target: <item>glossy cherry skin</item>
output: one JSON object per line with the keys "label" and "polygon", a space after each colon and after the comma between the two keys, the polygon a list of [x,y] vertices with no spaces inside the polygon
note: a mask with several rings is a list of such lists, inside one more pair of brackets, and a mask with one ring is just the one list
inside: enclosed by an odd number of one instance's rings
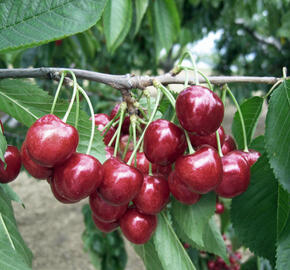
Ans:
{"label": "glossy cherry skin", "polygon": [[0,183],[8,183],[14,180],[15,180],[19,173],[21,168],[21,157],[19,151],[16,146],[8,145],[4,155],[5,162],[6,164],[6,169],[2,160],[0,160]]}
{"label": "glossy cherry skin", "polygon": [[63,163],[67,159],[75,152],[78,145],[79,138],[77,130],[72,126],[63,122],[61,119],[54,115],[49,114],[42,117],[35,122],[29,129],[27,133],[26,140],[26,144],[28,152],[32,159],[37,163],[42,166],[49,167],[54,167],[55,165]]}
{"label": "glossy cherry skin", "polygon": [[185,136],[182,129],[170,122],[161,118],[150,123],[145,133],[144,138],[144,152],[147,158],[150,162],[158,164],[164,166],[168,165],[174,162],[177,158],[183,154],[187,147],[186,142]]}
{"label": "glossy cherry skin", "polygon": [[27,150],[26,146],[26,142],[24,141],[21,148],[21,157],[22,163],[25,168],[30,175],[37,179],[42,179],[44,180],[51,176],[53,172],[52,168],[45,167],[38,164],[32,160]]}
{"label": "glossy cherry skin", "polygon": [[[193,133],[189,133],[190,140],[192,144],[193,147],[198,147],[202,145],[209,145],[215,148],[216,149],[218,149],[216,134],[216,132],[214,132],[206,136],[200,136]],[[220,144],[223,145],[225,137],[225,133],[223,128],[221,125],[218,129],[218,131],[220,138]]]}
{"label": "glossy cherry skin", "polygon": [[250,182],[250,167],[248,163],[244,157],[242,151],[235,150],[222,157],[223,170],[223,174],[222,181],[215,190],[218,195],[222,197],[228,198],[232,198],[237,196],[246,191]]}
{"label": "glossy cherry skin", "polygon": [[144,175],[144,180],[140,191],[133,201],[135,205],[139,212],[146,214],[153,215],[158,214],[165,207],[169,200],[170,193],[168,183],[164,177],[160,175],[155,175],[151,176],[147,175]]}
{"label": "glossy cherry skin", "polygon": [[222,145],[222,151],[223,155],[225,155],[230,152],[237,149],[236,144],[234,140],[230,135],[226,135],[225,138],[224,143]]}
{"label": "glossy cherry skin", "polygon": [[128,208],[128,209],[125,214],[124,214],[120,220],[120,226],[123,233],[127,239],[131,242],[135,244],[143,244],[149,241],[157,226],[157,217],[154,215],[149,215],[140,213],[137,209],[133,208]]}
{"label": "glossy cherry skin", "polygon": [[[122,126],[121,130],[122,132],[122,134],[129,134],[130,121],[130,117],[129,116],[125,116]],[[116,104],[111,112],[110,117],[111,121],[113,119],[118,112],[120,105],[121,104]],[[120,118],[115,119],[117,120]]]}
{"label": "glossy cherry skin", "polygon": [[101,221],[96,218],[97,217],[93,215],[92,217],[95,224],[97,228],[101,231],[105,233],[109,233],[115,230],[119,227],[119,223],[118,222],[106,223]]}
{"label": "glossy cherry skin", "polygon": [[0,119],[0,126],[2,130],[2,133],[4,133],[4,129],[2,121]]}
{"label": "glossy cherry skin", "polygon": [[191,86],[182,91],[178,96],[176,102],[176,113],[180,123],[183,128],[190,132],[194,132],[195,134],[203,136],[208,135],[214,132],[218,129],[222,122],[224,114],[224,107],[222,102],[220,98],[213,92],[209,89],[203,86],[195,85],[196,86]]}
{"label": "glossy cherry skin", "polygon": [[258,160],[261,155],[260,152],[257,151],[252,149],[249,149],[249,152],[244,152],[244,151],[242,152],[243,156],[247,161],[250,166],[250,167]]}
{"label": "glossy cherry skin", "polygon": [[99,193],[104,200],[113,205],[124,205],[128,203],[137,195],[141,188],[143,181],[143,176],[141,172],[137,169],[124,163],[120,160],[115,158],[110,158],[103,163],[104,174],[103,181],[99,189]]}
{"label": "glossy cherry skin", "polygon": [[[119,145],[120,149],[120,151],[122,154],[125,150],[129,137],[129,135],[124,135],[122,136],[121,136]],[[127,151],[133,151],[134,149],[134,147],[133,140],[130,140],[129,145]],[[138,143],[138,139],[137,137],[137,141]]]}
{"label": "glossy cherry skin", "polygon": [[219,185],[222,179],[222,163],[217,151],[213,147],[209,146],[203,146],[193,154],[183,156],[178,159],[175,164],[175,170],[177,175],[181,181],[187,185],[189,189],[195,192],[203,194],[207,193],[212,190],[218,185]]}
{"label": "glossy cherry skin", "polygon": [[[103,113],[98,113],[100,114],[95,114],[94,117],[95,121],[95,125],[97,126],[100,131],[110,122],[110,119],[108,115]],[[108,131],[104,137],[103,142],[104,140],[105,145],[108,145],[114,135],[116,131],[114,127],[110,127],[109,131]],[[103,131],[102,134],[103,136],[106,131]],[[114,145],[114,144],[115,143],[111,144]]]}
{"label": "glossy cherry skin", "polygon": [[200,194],[190,191],[188,187],[178,178],[175,171],[172,171],[169,176],[168,178],[168,182],[170,191],[172,194],[176,199],[184,204],[191,205],[196,203],[200,200],[201,196]]}
{"label": "glossy cherry skin", "polygon": [[224,204],[220,202],[216,202],[216,209],[215,213],[220,214],[222,214],[224,211]]}
{"label": "glossy cherry skin", "polygon": [[103,177],[103,169],[101,163],[97,159],[92,156],[84,154],[78,153],[74,153],[67,161],[60,165],[54,168],[54,176],[55,186],[61,196],[73,201],[83,199],[87,197],[91,194],[98,188],[102,181]]}
{"label": "glossy cherry skin", "polygon": [[97,191],[94,192],[94,193],[90,195],[89,203],[93,214],[95,218],[102,222],[109,223],[115,222],[116,221],[126,212],[128,205],[128,204],[123,205],[119,206],[115,206],[111,205],[105,201],[101,198]]}

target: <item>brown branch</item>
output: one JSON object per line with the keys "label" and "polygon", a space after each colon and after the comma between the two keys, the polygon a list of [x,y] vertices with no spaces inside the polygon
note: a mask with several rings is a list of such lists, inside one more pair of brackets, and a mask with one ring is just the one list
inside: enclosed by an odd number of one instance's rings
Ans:
{"label": "brown branch", "polygon": [[[57,80],[59,79],[59,73],[65,70],[71,70],[79,78],[102,83],[119,90],[126,89],[135,89],[133,88],[143,89],[149,86],[152,86],[154,79],[165,85],[172,84],[184,84],[185,78],[180,76],[175,76],[169,73],[157,76],[139,76],[127,74],[128,75],[114,75],[79,69],[57,68],[42,67],[44,68],[16,69],[0,69],[0,79],[9,78],[45,78]],[[265,77],[243,76],[209,76],[208,78],[212,84],[219,85],[227,83],[251,83],[270,84],[274,84],[281,78],[273,77]],[[189,79],[189,84],[196,84],[193,77]],[[199,80],[200,83],[205,83],[206,81],[201,77]]]}

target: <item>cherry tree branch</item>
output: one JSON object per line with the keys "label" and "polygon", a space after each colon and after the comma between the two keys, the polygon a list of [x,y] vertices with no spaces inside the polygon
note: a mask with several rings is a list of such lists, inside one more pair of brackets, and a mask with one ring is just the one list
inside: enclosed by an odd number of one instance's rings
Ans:
{"label": "cherry tree branch", "polygon": [[[153,85],[153,80],[156,80],[165,85],[172,84],[184,84],[185,78],[181,75],[176,76],[171,73],[167,73],[159,76],[138,76],[133,74],[121,75],[114,75],[79,69],[58,68],[50,67],[44,67],[40,68],[34,68],[4,69],[0,69],[0,79],[9,78],[44,78],[48,79],[59,80],[61,71],[70,70],[79,78],[102,83],[119,90],[126,89],[133,89],[135,88],[142,89]],[[269,84],[273,85],[281,78],[273,77],[238,76],[209,76],[208,78],[212,84],[221,85],[228,83],[250,83]],[[189,84],[195,84],[194,76],[193,78],[189,78]],[[199,83],[205,83],[204,79],[200,76]]]}

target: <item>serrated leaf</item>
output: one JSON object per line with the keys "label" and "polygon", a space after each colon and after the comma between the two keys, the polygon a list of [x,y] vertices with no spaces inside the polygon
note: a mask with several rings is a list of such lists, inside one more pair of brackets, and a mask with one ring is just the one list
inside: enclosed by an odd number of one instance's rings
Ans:
{"label": "serrated leaf", "polygon": [[283,231],[285,227],[290,214],[290,194],[280,186],[278,186],[278,199],[277,212],[278,210],[277,217],[277,236],[278,238]]}
{"label": "serrated leaf", "polygon": [[183,204],[176,200],[173,200],[172,205],[172,215],[175,222],[187,237],[191,239],[196,245],[200,246],[204,246],[203,238],[203,234],[206,225],[209,221],[210,217],[214,215],[216,202],[216,197],[214,193],[208,193],[210,194],[203,195],[199,202],[190,206]]}
{"label": "serrated leaf", "polygon": [[166,216],[163,211],[158,217],[158,225],[153,237],[154,244],[161,263],[164,269],[169,270],[183,269],[184,270],[194,270],[196,269],[180,241]]}
{"label": "serrated leaf", "polygon": [[[29,127],[34,123],[36,119],[46,114],[50,113],[50,109],[53,101],[53,97],[48,95],[48,93],[44,91],[34,84],[23,80],[0,80],[0,106],[2,111],[5,112],[20,122]],[[78,125],[79,141],[78,152],[85,153],[89,142],[91,127],[91,123],[88,116],[84,111],[80,111],[79,123]],[[106,158],[105,155],[105,147],[99,131],[95,130],[94,140],[90,154],[96,157],[100,162],[104,162]],[[63,100],[59,100],[56,105],[54,114],[60,117],[63,117],[68,106],[68,102]],[[68,124],[74,124],[75,111],[75,107],[74,105],[68,120]]]}
{"label": "serrated leaf", "polygon": [[[255,96],[243,102],[240,106],[244,119],[246,131],[247,139],[247,143],[250,144],[253,136],[254,135],[257,124],[262,108],[263,102],[263,98]],[[243,135],[242,131],[242,127],[240,119],[238,112],[236,112],[234,116],[232,127],[232,133],[234,136],[239,149],[244,149]]]}
{"label": "serrated leaf", "polygon": [[0,129],[0,160],[3,162],[5,162],[4,155],[7,148],[7,144],[6,139],[3,133],[2,134],[1,126]]}
{"label": "serrated leaf", "polygon": [[261,135],[253,139],[249,146],[249,149],[253,149],[257,151],[262,155],[264,154],[266,150],[265,149],[265,136],[263,135]]}
{"label": "serrated leaf", "polygon": [[118,46],[122,43],[129,31],[131,25],[132,15],[132,0],[108,0],[108,2],[103,15],[104,31],[106,39],[106,44],[109,51],[114,52]]}
{"label": "serrated leaf", "polygon": [[266,150],[269,158],[270,164],[274,171],[276,177],[283,187],[290,193],[290,183],[289,179],[290,173],[290,157],[289,153],[290,135],[290,81],[285,80],[274,92],[270,98],[269,107],[266,119],[266,125],[265,138]]}
{"label": "serrated leaf", "polygon": [[269,259],[274,266],[275,262],[275,248],[277,228],[277,212],[278,190],[278,184],[271,169],[266,155],[265,154],[251,167],[251,181],[247,191],[232,200],[231,214],[231,218],[235,231],[242,243],[257,255]]}
{"label": "serrated leaf", "polygon": [[82,32],[91,27],[98,21],[103,11],[107,1],[103,0],[96,1],[94,0],[69,0],[71,1],[63,0],[41,1],[34,2],[30,0],[2,0],[0,7],[0,52],[31,47],[46,43],[50,41],[63,38],[77,33]]}
{"label": "serrated leaf", "polygon": [[148,7],[149,1],[150,0],[135,0],[135,7],[136,19],[136,23],[134,35],[136,35],[139,30],[142,20]]}

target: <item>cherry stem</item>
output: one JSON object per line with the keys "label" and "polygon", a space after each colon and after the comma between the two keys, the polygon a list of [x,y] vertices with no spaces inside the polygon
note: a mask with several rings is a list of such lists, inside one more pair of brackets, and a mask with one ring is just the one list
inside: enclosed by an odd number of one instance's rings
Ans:
{"label": "cherry stem", "polygon": [[75,123],[75,127],[77,130],[79,118],[79,111],[80,103],[79,96],[79,92],[77,89],[76,98],[76,108]]}
{"label": "cherry stem", "polygon": [[53,102],[51,109],[50,114],[53,114],[56,104],[61,88],[63,83],[66,72],[65,71],[61,73],[61,77],[56,91]]}
{"label": "cherry stem", "polygon": [[151,113],[151,99],[149,91],[147,89],[143,91],[144,95],[146,96],[147,104],[147,109],[149,117],[150,119]]}
{"label": "cherry stem", "polygon": [[148,172],[149,176],[152,176],[152,164],[153,163],[149,162],[149,174]]}
{"label": "cherry stem", "polygon": [[227,93],[226,89],[222,88],[222,92],[221,99],[223,103],[224,107],[226,104],[225,105],[226,102],[226,93]]}
{"label": "cherry stem", "polygon": [[277,86],[283,82],[283,79],[278,80],[275,84],[274,84],[263,98],[265,99],[268,98],[269,94],[270,96],[271,94]]}
{"label": "cherry stem", "polygon": [[183,129],[186,139],[189,151],[189,154],[194,154],[195,152],[195,151],[191,143],[188,133],[185,129]]}
{"label": "cherry stem", "polygon": [[185,79],[184,88],[185,90],[188,86],[189,77],[188,72],[188,68],[186,68],[184,69],[185,73]]}
{"label": "cherry stem", "polygon": [[[133,141],[134,149],[135,149],[137,144],[136,127],[136,119],[133,119],[132,124],[133,137]],[[138,166],[137,165],[137,152],[135,152],[134,157],[134,167]]]}
{"label": "cherry stem", "polygon": [[[159,104],[159,103],[161,99],[161,92],[157,86],[157,93],[156,102],[154,108],[146,126],[144,129],[143,133],[142,133],[136,146],[136,148],[135,146],[133,152],[130,157],[130,158],[127,163],[129,165],[130,165],[132,161],[134,156],[136,155],[137,151],[140,146],[142,142],[146,131],[151,122],[152,122],[155,115],[157,111]],[[159,84],[155,81],[154,85],[155,85]]]}
{"label": "cherry stem", "polygon": [[84,89],[78,85],[77,84],[78,89],[84,97],[85,98],[90,110],[91,116],[91,131],[90,138],[88,146],[86,153],[88,155],[90,153],[94,137],[95,131],[95,125],[94,112],[93,107],[89,98]]}
{"label": "cherry stem", "polygon": [[[117,132],[115,132],[108,145],[109,146],[111,146],[115,140],[117,136]],[[103,134],[103,136],[104,136],[104,135]]]}
{"label": "cherry stem", "polygon": [[[160,83],[155,81],[155,83],[153,81],[154,86],[162,91],[165,96],[167,97],[171,104],[174,109],[175,109],[175,103],[176,103],[175,99],[169,90],[164,86]],[[156,85],[154,84],[156,83]]]}
{"label": "cherry stem", "polygon": [[139,103],[138,104],[137,109],[138,107],[138,109],[146,120],[148,120],[148,117],[144,110],[142,109]]}
{"label": "cherry stem", "polygon": [[220,140],[220,136],[218,130],[216,132],[216,137],[218,149],[219,156],[222,157],[223,157],[222,149]]}
{"label": "cherry stem", "polygon": [[115,158],[117,155],[119,144],[120,137],[122,125],[124,120],[124,117],[127,106],[126,102],[122,102],[120,105],[120,109],[119,107],[120,113],[120,118],[118,127],[116,132],[117,134],[117,138],[115,143],[114,156]]}
{"label": "cherry stem", "polygon": [[225,87],[232,99],[237,109],[240,119],[242,127],[243,138],[244,142],[244,151],[246,152],[250,151],[248,149],[247,141],[247,138],[245,126],[244,119],[239,105],[235,97],[232,92],[229,88],[228,85],[225,85]]}
{"label": "cherry stem", "polygon": [[129,131],[129,135],[128,140],[125,147],[124,151],[122,155],[122,159],[123,161],[128,151],[129,145],[132,139],[132,125],[130,125]]}
{"label": "cherry stem", "polygon": [[[195,59],[194,59],[193,55],[190,50],[186,50],[180,59],[178,63],[179,69],[180,69],[182,61],[183,61],[187,54],[189,56],[192,64],[192,70],[194,71],[195,75],[195,84],[198,85],[199,85],[198,72],[198,71]],[[186,67],[181,68],[184,70],[185,70],[188,68]]]}
{"label": "cherry stem", "polygon": [[106,127],[102,127],[104,128],[99,131],[104,132],[103,137],[109,132],[109,130],[114,123],[117,123],[121,120],[119,120],[115,122],[115,120],[119,117],[120,113],[120,107],[117,113],[111,121],[104,126]]}

